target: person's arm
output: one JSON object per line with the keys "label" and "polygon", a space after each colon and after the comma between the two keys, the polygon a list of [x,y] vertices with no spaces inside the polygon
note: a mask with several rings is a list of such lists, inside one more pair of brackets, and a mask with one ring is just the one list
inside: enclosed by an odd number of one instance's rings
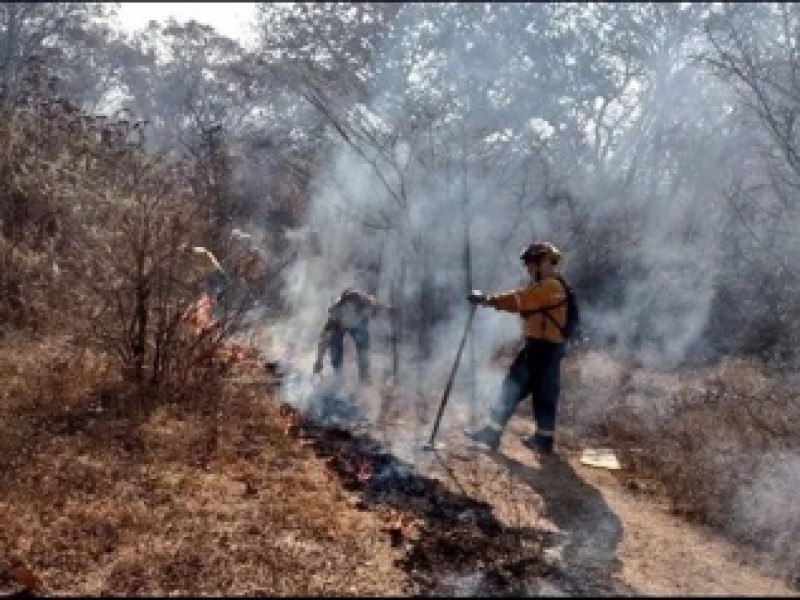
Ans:
{"label": "person's arm", "polygon": [[318,341],[316,358],[313,369],[314,374],[322,372],[323,360],[330,336],[330,329],[327,321],[325,326],[324,326]]}
{"label": "person's arm", "polygon": [[317,346],[317,356],[314,364],[313,371],[315,373],[321,373],[323,366],[323,361],[326,350],[329,344],[331,335],[334,328],[338,326],[338,321],[335,315],[331,313],[322,329]]}
{"label": "person's arm", "polygon": [[374,298],[375,297],[370,296],[371,300],[371,305],[372,313],[375,314],[379,312],[390,312],[396,310],[393,306],[381,302]]}
{"label": "person's arm", "polygon": [[195,272],[198,273],[199,277],[204,278],[215,272],[224,272],[224,270],[213,253],[206,248],[201,246],[192,247],[193,264]]}
{"label": "person's arm", "polygon": [[534,286],[486,296],[485,304],[498,310],[515,313],[519,313],[527,311],[534,311],[542,308],[556,305],[563,301],[565,297],[563,288],[555,278],[549,278]]}
{"label": "person's arm", "polygon": [[362,315],[369,318],[377,315],[378,312],[383,311],[388,311],[395,310],[391,306],[378,301],[375,296],[361,292],[353,292],[352,295],[348,299],[353,302]]}

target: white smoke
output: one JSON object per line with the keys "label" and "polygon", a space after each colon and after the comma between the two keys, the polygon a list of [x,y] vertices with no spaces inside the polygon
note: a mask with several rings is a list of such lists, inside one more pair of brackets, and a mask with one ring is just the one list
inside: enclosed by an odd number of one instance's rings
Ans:
{"label": "white smoke", "polygon": [[[377,53],[378,73],[367,101],[358,107],[365,127],[395,140],[383,147],[357,141],[359,151],[336,137],[326,168],[317,175],[306,226],[320,234],[322,255],[302,257],[289,274],[284,295],[293,312],[280,334],[308,369],[328,304],[347,286],[363,287],[384,302],[400,304],[406,313],[401,339],[398,385],[435,395],[443,388],[467,319],[465,245],[468,235],[472,287],[491,292],[511,289],[523,283],[526,275],[518,258],[519,249],[535,239],[550,239],[562,248],[565,275],[588,268],[577,261],[581,255],[590,260],[617,253],[620,265],[599,282],[609,297],[581,297],[584,324],[597,344],[649,367],[670,368],[681,364],[702,340],[720,273],[721,225],[729,209],[723,197],[741,157],[728,148],[742,142],[741,132],[729,126],[734,102],[730,89],[690,62],[688,56],[697,48],[697,37],[661,40],[666,51],[653,54],[643,66],[649,75],[625,90],[611,103],[604,125],[627,114],[605,148],[591,146],[601,118],[595,114],[576,132],[573,114],[542,85],[530,102],[502,113],[508,122],[496,123],[485,94],[495,83],[514,84],[521,75],[507,78],[509,49],[503,35],[492,36],[490,27],[511,28],[501,17],[490,26],[440,35],[450,42],[426,58],[410,60],[408,39],[399,37]],[[489,366],[498,347],[521,335],[518,317],[479,308],[455,386],[461,402],[469,395],[468,376],[475,370],[477,408],[484,408],[497,397],[502,373]],[[426,83],[451,91],[439,101],[453,110],[428,130],[410,125],[418,115],[410,113],[412,94],[426,94]],[[418,348],[418,328],[409,315],[419,306],[426,273],[433,290],[429,301],[439,312],[427,331],[431,354],[423,361]],[[424,41],[426,7],[404,7],[398,21],[419,44]],[[389,355],[389,319],[380,317],[373,321],[373,353]],[[479,154],[512,159],[506,169],[492,168],[474,157]],[[387,68],[388,60],[418,64],[412,79],[401,69]],[[561,7],[558,13],[581,12],[580,8]],[[572,200],[552,201],[560,192]]]}
{"label": "white smoke", "polygon": [[800,538],[800,505],[797,501],[797,491],[800,484],[800,455],[796,452],[779,452],[762,456],[758,467],[750,483],[739,489],[733,507],[732,527],[736,532],[769,548],[774,555],[794,565],[800,564],[800,548],[797,543]]}

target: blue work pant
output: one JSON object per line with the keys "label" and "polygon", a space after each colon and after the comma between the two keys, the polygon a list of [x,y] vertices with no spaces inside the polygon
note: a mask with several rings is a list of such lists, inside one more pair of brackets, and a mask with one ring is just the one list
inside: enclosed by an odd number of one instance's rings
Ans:
{"label": "blue work pant", "polygon": [[218,271],[214,271],[206,277],[205,283],[207,292],[212,300],[212,314],[215,319],[220,319],[224,317],[229,309],[228,296],[230,285],[229,277],[224,272]]}
{"label": "blue work pant", "polygon": [[345,329],[343,328],[332,331],[330,337],[329,345],[331,365],[338,374],[342,372],[344,349],[344,339],[345,333],[349,334],[354,343],[356,351],[359,379],[363,382],[370,380],[370,369],[369,352],[370,344],[368,328],[366,323],[356,327]]}
{"label": "blue work pant", "polygon": [[513,415],[522,400],[531,394],[533,402],[533,415],[536,426],[534,441],[535,445],[548,449],[552,449],[555,430],[557,408],[560,391],[560,364],[564,354],[564,345],[542,340],[529,339],[512,364],[502,386],[500,396],[490,412],[491,418],[502,430]]}

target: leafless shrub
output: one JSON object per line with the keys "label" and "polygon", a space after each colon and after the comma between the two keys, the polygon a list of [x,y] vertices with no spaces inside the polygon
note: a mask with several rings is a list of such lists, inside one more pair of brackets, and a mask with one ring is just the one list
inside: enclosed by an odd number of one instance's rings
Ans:
{"label": "leafless shrub", "polygon": [[[223,313],[212,326],[194,329],[186,321],[203,289],[202,278],[190,268],[190,248],[214,239],[212,205],[193,161],[150,156],[143,149],[141,131],[143,125],[127,118],[113,119],[87,116],[69,104],[37,88],[34,80],[16,105],[6,105],[1,127],[4,143],[0,157],[0,218],[3,224],[0,239],[0,284],[6,292],[0,305],[0,317],[13,326],[61,317],[60,322],[83,340],[115,357],[125,378],[150,386],[179,385],[216,375],[215,352],[238,329],[245,306],[245,294],[234,286]],[[236,281],[240,270],[235,260],[230,266]]]}
{"label": "leafless shrub", "polygon": [[673,377],[674,388],[671,394],[651,395],[642,403],[636,403],[634,389],[623,387],[606,414],[603,431],[606,441],[618,448],[629,471],[627,478],[632,487],[647,487],[645,481],[667,496],[675,513],[716,528],[740,540],[773,552],[781,564],[796,565],[797,552],[786,536],[786,527],[796,531],[799,516],[794,502],[783,491],[787,480],[797,480],[796,455],[800,438],[800,397],[789,379],[773,373],[768,374],[754,362],[731,360],[688,382]]}

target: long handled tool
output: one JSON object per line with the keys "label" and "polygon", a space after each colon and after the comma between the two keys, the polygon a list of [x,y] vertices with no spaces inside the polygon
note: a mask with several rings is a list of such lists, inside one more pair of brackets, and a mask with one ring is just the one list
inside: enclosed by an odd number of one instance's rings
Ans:
{"label": "long handled tool", "polygon": [[472,303],[464,332],[447,382],[430,437],[427,443],[423,446],[423,450],[431,451],[435,450],[434,441],[443,413],[446,404],[449,397],[450,393],[461,358],[462,354],[469,332],[470,332],[477,305]]}

